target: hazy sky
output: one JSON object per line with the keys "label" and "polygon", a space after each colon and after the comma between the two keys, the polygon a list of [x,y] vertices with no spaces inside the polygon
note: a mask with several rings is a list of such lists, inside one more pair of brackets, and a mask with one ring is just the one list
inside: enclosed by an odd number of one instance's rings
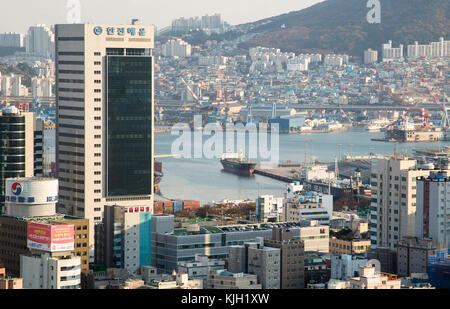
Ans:
{"label": "hazy sky", "polygon": [[[129,23],[132,18],[139,18],[141,24],[154,24],[159,28],[169,26],[173,19],[181,17],[191,17],[217,13],[221,13],[224,20],[233,25],[248,22],[305,8],[324,0],[157,0],[78,0],[81,5],[81,22],[86,23],[110,23],[114,24]],[[29,26],[40,23],[50,25],[58,23],[66,23],[67,7],[67,2],[76,0],[0,0],[0,32],[18,32],[25,33]]]}

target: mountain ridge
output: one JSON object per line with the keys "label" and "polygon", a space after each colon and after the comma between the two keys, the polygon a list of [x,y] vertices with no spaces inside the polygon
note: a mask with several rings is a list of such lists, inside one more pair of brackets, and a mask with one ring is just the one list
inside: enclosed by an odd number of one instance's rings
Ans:
{"label": "mountain ridge", "polygon": [[446,0],[380,0],[381,6],[381,24],[370,24],[367,20],[367,15],[370,10],[367,6],[367,0],[328,0],[314,5],[305,9],[284,14],[237,26],[237,31],[257,34],[251,39],[239,45],[243,48],[260,46],[280,48],[284,51],[302,52],[341,53],[347,53],[354,56],[362,57],[363,51],[368,48],[381,50],[381,44],[393,41],[394,46],[412,44],[417,40],[421,44],[427,44],[442,37],[448,39],[450,28],[450,1]]}

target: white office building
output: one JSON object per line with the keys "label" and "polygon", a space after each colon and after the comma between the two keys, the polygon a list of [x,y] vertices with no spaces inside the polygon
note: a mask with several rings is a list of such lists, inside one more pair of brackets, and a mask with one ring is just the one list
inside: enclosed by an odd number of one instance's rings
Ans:
{"label": "white office building", "polygon": [[225,266],[225,261],[217,259],[210,259],[208,256],[200,254],[195,254],[195,261],[182,261],[178,262],[178,273],[184,273],[188,275],[189,279],[202,279],[204,283],[204,287],[206,285],[208,269],[223,269]]}
{"label": "white office building", "polygon": [[10,75],[0,76],[0,89],[5,96],[12,96],[16,97],[23,96],[28,96],[28,89],[26,86],[22,85],[22,76],[13,74]]}
{"label": "white office building", "polygon": [[[56,100],[57,104],[56,127],[56,154],[57,176],[60,182],[60,198],[58,212],[89,219],[92,232],[95,224],[102,222],[105,205],[114,205],[153,208],[153,101],[153,66],[154,26],[127,25],[68,24],[56,25]],[[89,243],[94,244],[93,232]],[[90,254],[93,258],[93,249]]]}
{"label": "white office building", "polygon": [[168,57],[190,57],[191,55],[191,49],[192,51],[191,45],[184,41],[180,39],[175,39],[177,40],[170,40],[166,42],[166,43],[162,45],[162,55]]}
{"label": "white office building", "polygon": [[22,34],[16,33],[3,33],[1,34],[0,35],[0,47],[9,47],[20,48],[24,46],[24,38]]}
{"label": "white office building", "polygon": [[42,25],[38,24],[38,25],[30,27],[26,36],[25,39],[26,52],[29,54],[34,54],[38,56],[49,58],[54,58],[55,44],[55,36],[53,32],[46,25]]}
{"label": "white office building", "polygon": [[362,256],[345,254],[332,254],[330,258],[331,262],[331,279],[345,280],[354,277],[359,277],[360,267],[364,267],[368,266],[368,260]]}
{"label": "white office building", "polygon": [[275,222],[279,221],[283,213],[283,204],[284,198],[277,198],[271,195],[264,195],[259,197],[256,201],[256,214],[259,221],[266,222],[270,221],[271,222]]}
{"label": "white office building", "polygon": [[296,58],[288,59],[287,62],[287,70],[290,71],[307,71],[308,69],[309,62],[309,58],[297,57]]}
{"label": "white office building", "polygon": [[325,56],[324,61],[324,65],[327,66],[340,66],[349,64],[349,56],[347,55],[343,55],[329,54]]}
{"label": "white office building", "polygon": [[297,195],[293,197],[284,199],[282,221],[287,222],[296,222],[304,220],[316,220],[322,225],[329,225],[330,221],[333,216],[333,195],[326,195],[315,192],[305,192],[305,193]]}
{"label": "white office building", "polygon": [[318,252],[326,254],[330,253],[329,252],[329,226],[320,225],[318,221],[302,221],[303,226],[299,228],[299,239],[304,242],[304,249],[305,253]]}
{"label": "white office building", "polygon": [[393,48],[392,45],[392,41],[388,41],[388,43],[386,44],[382,44],[382,55],[383,61],[388,60],[402,60],[403,58],[403,46],[401,43],[398,48]]}
{"label": "white office building", "polygon": [[54,79],[50,78],[43,78],[33,77],[31,83],[32,96],[36,98],[37,97],[49,97],[53,96],[53,86],[55,82]]}
{"label": "white office building", "polygon": [[372,64],[377,62],[378,60],[378,51],[370,49],[364,51],[364,64]]}
{"label": "white office building", "polygon": [[20,255],[20,270],[24,289],[80,289],[81,285],[81,258],[72,256],[73,255],[69,252],[52,253],[43,252],[27,255]]}
{"label": "white office building", "polygon": [[220,56],[199,56],[198,59],[198,64],[201,66],[223,65],[224,65],[227,63],[228,59],[228,57]]}
{"label": "white office building", "polygon": [[408,57],[416,58],[419,57],[450,57],[450,41],[445,41],[443,37],[441,37],[438,42],[431,42],[430,44],[426,44],[420,45],[417,41],[412,45],[407,45],[407,53]]}

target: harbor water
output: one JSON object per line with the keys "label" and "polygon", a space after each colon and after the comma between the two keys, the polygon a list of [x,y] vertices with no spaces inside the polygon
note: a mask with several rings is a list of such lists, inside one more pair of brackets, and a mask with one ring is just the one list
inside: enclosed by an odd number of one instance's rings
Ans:
{"label": "harbor water", "polygon": [[[205,158],[199,159],[166,157],[157,160],[162,161],[164,177],[159,185],[161,193],[164,197],[176,199],[199,200],[202,204],[225,199],[237,200],[254,199],[260,194],[266,194],[282,196],[285,183],[258,175],[251,177],[240,176],[222,171],[222,166],[218,158],[209,159]],[[397,143],[370,141],[374,138],[380,138],[384,137],[384,132],[368,132],[365,127],[353,127],[345,131],[330,133],[293,134],[279,134],[279,156],[281,163],[286,161],[299,162],[318,160],[322,162],[333,162],[336,158],[343,157],[347,154],[358,155],[368,155],[372,153],[379,155],[392,155],[396,146],[399,153],[412,154],[415,148],[435,148],[450,146],[450,142]],[[155,134],[155,154],[160,155],[171,154],[172,144],[179,137],[173,135],[169,132]],[[49,153],[49,161],[54,160],[54,131],[45,131],[45,148]],[[224,133],[224,143],[223,147],[226,151],[226,137]],[[210,136],[204,136],[203,141],[209,140]],[[245,148],[248,155],[248,139]],[[202,145],[197,145],[193,147],[202,147]]]}

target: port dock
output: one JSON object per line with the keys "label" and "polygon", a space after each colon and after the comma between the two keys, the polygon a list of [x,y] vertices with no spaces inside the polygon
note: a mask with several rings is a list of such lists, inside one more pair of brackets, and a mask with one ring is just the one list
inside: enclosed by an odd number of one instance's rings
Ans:
{"label": "port dock", "polygon": [[294,166],[290,167],[287,167],[279,166],[273,169],[262,169],[258,164],[255,169],[254,174],[262,175],[263,176],[278,180],[283,182],[290,183],[294,182],[294,181],[298,180],[292,172],[292,170],[296,168]]}

